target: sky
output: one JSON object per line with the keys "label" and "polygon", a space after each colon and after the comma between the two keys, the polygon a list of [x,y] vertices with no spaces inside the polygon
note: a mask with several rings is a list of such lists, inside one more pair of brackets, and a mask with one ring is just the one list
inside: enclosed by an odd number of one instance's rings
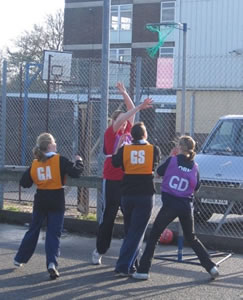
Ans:
{"label": "sky", "polygon": [[45,21],[45,16],[48,14],[54,14],[59,9],[64,9],[65,0],[1,0],[0,7],[0,50],[7,46],[10,47],[12,42],[10,41],[19,36],[26,30],[28,31],[32,29],[33,24],[43,24]]}

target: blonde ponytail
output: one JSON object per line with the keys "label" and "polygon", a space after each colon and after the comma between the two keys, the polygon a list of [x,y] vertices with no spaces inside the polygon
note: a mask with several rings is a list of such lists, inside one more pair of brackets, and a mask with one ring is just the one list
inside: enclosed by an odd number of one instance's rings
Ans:
{"label": "blonde ponytail", "polygon": [[38,136],[36,141],[36,145],[33,149],[32,151],[34,156],[38,161],[44,162],[48,159],[47,158],[45,154],[48,150],[48,146],[54,141],[55,143],[55,140],[53,136],[49,133],[43,133]]}

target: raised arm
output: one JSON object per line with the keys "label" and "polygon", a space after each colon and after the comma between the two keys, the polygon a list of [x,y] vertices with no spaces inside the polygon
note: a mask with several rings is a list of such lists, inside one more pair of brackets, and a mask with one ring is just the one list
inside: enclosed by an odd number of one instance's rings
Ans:
{"label": "raised arm", "polygon": [[[128,111],[134,108],[135,106],[132,100],[127,92],[125,87],[123,83],[119,82],[118,82],[116,86],[119,91],[123,97],[124,101],[124,102],[126,106],[127,111]],[[134,124],[134,120],[135,116],[134,114],[130,119],[129,117],[129,121],[131,124],[132,125]]]}
{"label": "raised arm", "polygon": [[146,98],[143,103],[142,103],[135,107],[125,113],[121,113],[114,122],[113,124],[113,128],[114,132],[117,132],[119,130],[123,123],[127,121],[139,111],[142,110],[147,109],[153,106],[152,105],[153,100],[150,98]]}

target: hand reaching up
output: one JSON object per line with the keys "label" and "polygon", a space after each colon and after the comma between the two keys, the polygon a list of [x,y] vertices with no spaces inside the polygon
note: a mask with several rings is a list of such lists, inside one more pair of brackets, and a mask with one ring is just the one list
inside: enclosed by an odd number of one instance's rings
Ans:
{"label": "hand reaching up", "polygon": [[121,94],[126,92],[126,89],[123,83],[121,82],[117,82],[117,85],[116,86],[119,91]]}
{"label": "hand reaching up", "polygon": [[140,104],[140,110],[142,110],[147,109],[152,107],[153,102],[152,98],[146,98],[142,104]]}

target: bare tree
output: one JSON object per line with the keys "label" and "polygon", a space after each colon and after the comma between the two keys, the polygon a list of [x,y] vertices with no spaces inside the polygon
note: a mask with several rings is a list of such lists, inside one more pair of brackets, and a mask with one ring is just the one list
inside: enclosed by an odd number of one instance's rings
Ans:
{"label": "bare tree", "polygon": [[20,63],[25,62],[39,62],[42,58],[43,54],[43,50],[54,50],[61,51],[63,48],[63,42],[64,20],[64,14],[62,10],[58,10],[54,15],[46,15],[43,25],[34,24],[30,31],[26,31],[14,41],[14,50],[7,48],[7,55],[9,62],[17,67]]}
{"label": "bare tree", "polygon": [[[55,15],[47,14],[42,25],[34,24],[32,28],[28,31],[24,31],[20,36],[13,41],[13,47],[6,49],[6,54],[5,56],[8,62],[8,79],[9,77],[8,85],[9,89],[14,90],[18,90],[20,85],[23,80],[23,73],[22,71],[26,63],[38,63],[42,62],[44,50],[51,50],[62,51],[63,49],[64,16],[63,10],[57,10]],[[35,86],[39,87],[46,84],[41,80],[39,76],[33,85],[32,83],[31,89],[35,89]],[[36,69],[34,66],[30,71],[30,73],[34,73]],[[16,82],[20,82],[17,85]]]}

